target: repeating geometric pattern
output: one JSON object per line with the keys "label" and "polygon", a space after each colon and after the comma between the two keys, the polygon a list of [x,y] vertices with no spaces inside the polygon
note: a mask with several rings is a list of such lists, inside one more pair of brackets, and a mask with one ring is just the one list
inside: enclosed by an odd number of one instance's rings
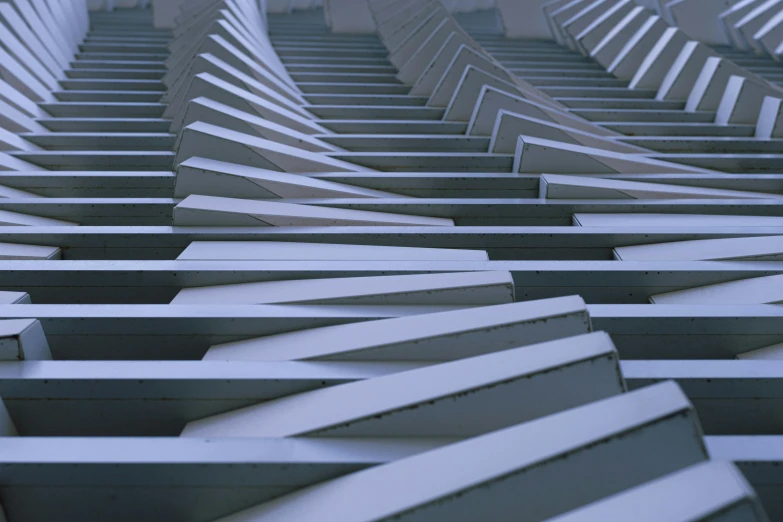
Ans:
{"label": "repeating geometric pattern", "polygon": [[0,519],[11,522],[160,520],[189,522],[312,521],[763,521],[783,518],[783,419],[783,310],[783,152],[783,0],[756,0],[10,0],[0,4]]}

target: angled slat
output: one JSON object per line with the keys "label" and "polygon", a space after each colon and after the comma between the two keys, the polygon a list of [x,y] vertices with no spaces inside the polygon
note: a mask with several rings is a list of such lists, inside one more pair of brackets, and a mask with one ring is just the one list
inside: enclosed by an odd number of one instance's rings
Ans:
{"label": "angled slat", "polygon": [[756,494],[738,469],[730,463],[710,462],[695,465],[680,471],[552,519],[551,522],[584,522],[596,520],[628,519],[667,522],[705,521],[717,518],[732,521],[748,520],[762,522],[767,520]]}
{"label": "angled slat", "polygon": [[400,226],[411,225],[447,227],[454,224],[450,219],[345,209],[334,209],[323,207],[278,202],[195,195],[190,195],[174,208],[174,222],[179,225],[256,226],[333,226],[394,225]]}
{"label": "angled slat", "polygon": [[[334,437],[472,437],[592,401],[622,393],[624,386],[617,369],[614,347],[606,334],[595,333],[581,336],[487,354],[292,396],[189,423],[182,434],[188,437],[285,437],[323,434]],[[515,397],[536,393],[541,400],[520,403]],[[572,383],[557,393],[550,392],[565,382]]]}
{"label": "angled slat", "polygon": [[186,197],[192,194],[206,194],[226,197],[267,199],[290,198],[368,197],[395,197],[395,194],[336,183],[302,176],[198,157],[193,157],[177,165],[177,181],[175,192],[175,197]]}
{"label": "angled slat", "polygon": [[482,261],[487,260],[487,254],[481,251],[469,250],[393,247],[339,244],[327,244],[284,242],[216,242],[198,241],[190,244],[177,258],[183,260],[217,260],[221,259],[244,260],[396,260],[406,261],[417,260],[471,260]]}
{"label": "angled slat", "polygon": [[172,304],[268,304],[281,303],[321,304],[402,305],[486,305],[513,302],[513,282],[508,272],[471,272],[463,273],[350,278],[346,279],[318,279],[237,284],[233,285],[184,289],[172,300]]}
{"label": "angled slat", "polygon": [[483,307],[464,310],[308,330],[214,346],[204,356],[204,360],[452,360],[572,335],[586,333],[590,330],[589,321],[581,300],[573,296],[547,300]]}
{"label": "angled slat", "polygon": [[[347,476],[298,493],[291,494],[225,518],[226,522],[299,519],[305,521],[326,516],[348,521],[390,520],[394,518],[421,519],[438,515],[453,517],[465,516],[499,520],[511,511],[528,520],[544,520],[601,498],[703,461],[705,453],[687,401],[668,384],[646,390],[608,399],[532,422],[471,439]],[[462,472],[464,459],[475,459],[483,464],[472,473]],[[658,445],[669,448],[658,459],[650,459],[647,451]],[[521,487],[533,487],[529,495],[519,495]],[[372,502],[354,503],[348,499],[371,498]],[[615,460],[621,456],[625,466],[618,467]]]}

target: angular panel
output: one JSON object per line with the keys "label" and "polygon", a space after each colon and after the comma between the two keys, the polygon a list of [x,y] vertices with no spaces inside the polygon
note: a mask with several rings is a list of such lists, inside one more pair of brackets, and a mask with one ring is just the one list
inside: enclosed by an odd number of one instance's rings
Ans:
{"label": "angular panel", "polygon": [[574,215],[574,223],[580,226],[608,226],[612,224],[621,224],[625,226],[648,226],[682,227],[693,226],[720,227],[766,227],[783,225],[783,217],[761,216],[716,215],[660,214],[650,214],[646,213],[630,214],[587,214],[579,213]]}
{"label": "angular panel", "polygon": [[621,493],[549,520],[553,522],[590,522],[598,520],[635,520],[641,522],[682,522],[716,520],[727,521],[752,521],[763,522],[767,520],[756,495],[739,470],[733,464],[721,462],[710,462],[696,465]]}
{"label": "angular panel", "polygon": [[575,296],[476,308],[471,309],[314,329],[214,346],[203,356],[205,360],[398,360],[448,361],[589,332],[589,320],[582,300]]}
{"label": "angular panel", "polygon": [[470,273],[430,274],[393,276],[278,281],[183,289],[175,297],[171,304],[269,304],[282,303],[321,304],[404,305],[434,305],[441,304],[474,306],[513,302],[513,282],[508,272],[471,272]]}
{"label": "angular panel", "polygon": [[770,276],[760,278],[746,279],[663,294],[654,295],[649,298],[652,304],[708,304],[712,305],[731,304],[775,304],[783,302],[783,276]]}
{"label": "angular panel", "polygon": [[305,150],[208,124],[197,122],[184,128],[180,144],[175,161],[176,165],[194,156],[205,156],[211,159],[223,161],[231,161],[244,165],[286,172],[317,172],[325,170],[332,171],[363,171],[368,169],[320,154],[309,152]]}
{"label": "angular panel", "polygon": [[176,197],[186,197],[192,194],[201,194],[226,197],[264,199],[285,199],[358,197],[363,198],[390,197],[403,197],[391,193],[356,187],[308,177],[301,175],[262,169],[233,163],[197,157],[193,157],[177,165]]}
{"label": "angular panel", "polygon": [[745,237],[688,241],[633,246],[617,247],[613,250],[617,259],[626,260],[663,260],[680,261],[703,260],[746,260],[769,261],[783,260],[783,236],[762,236],[760,237]]}
{"label": "angular panel", "polygon": [[487,261],[487,253],[479,250],[467,250],[379,246],[324,243],[306,243],[261,241],[255,242],[221,242],[197,241],[190,244],[177,258],[183,260],[323,260],[389,260],[412,261],[425,260],[448,261]]}
{"label": "angular panel", "polygon": [[[291,520],[321,520],[325,517],[348,521],[392,520],[431,520],[434,516],[458,519],[501,520],[511,512],[527,520],[543,520],[703,461],[707,457],[690,405],[674,385],[666,384],[616,397],[451,445],[392,463],[349,475],[221,519],[225,522]],[[465,473],[465,459],[482,464],[471,473]],[[662,449],[659,458],[651,458],[649,451],[657,447]],[[373,501],[358,504],[350,500],[367,497]],[[625,465],[617,467],[619,458]],[[519,491],[531,492],[520,496]]]}
{"label": "angular panel", "polygon": [[409,226],[413,225],[426,226],[454,226],[453,221],[449,219],[335,208],[257,200],[252,200],[196,195],[190,195],[174,208],[174,223],[178,225],[197,226],[202,225],[225,226],[271,226],[275,227],[290,226],[353,226],[374,225]]}
{"label": "angular panel", "polygon": [[549,174],[545,174],[541,176],[540,196],[552,199],[701,199],[764,199],[779,197],[770,194],[670,185],[662,183],[651,183],[595,178],[583,176],[568,176]]}
{"label": "angular panel", "polygon": [[51,360],[51,353],[41,323],[34,319],[25,320],[23,319],[0,321],[0,360],[5,361],[30,360]]}
{"label": "angular panel", "polygon": [[[524,422],[569,408],[622,393],[625,387],[618,371],[615,348],[605,333],[596,333],[459,360],[300,394],[189,423],[183,431],[183,437],[279,437],[323,435],[335,437],[471,437]],[[538,397],[536,401],[518,401],[523,396]]]}
{"label": "angular panel", "polygon": [[648,158],[644,155],[619,153],[599,148],[574,145],[563,142],[520,135],[516,150],[513,171],[521,173],[548,173],[563,174],[573,172],[602,174],[617,173],[669,173],[710,172],[707,170]]}

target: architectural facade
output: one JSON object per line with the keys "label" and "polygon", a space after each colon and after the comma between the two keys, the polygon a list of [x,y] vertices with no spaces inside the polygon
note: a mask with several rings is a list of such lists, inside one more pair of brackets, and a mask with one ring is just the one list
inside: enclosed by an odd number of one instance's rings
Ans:
{"label": "architectural facade", "polygon": [[750,522],[783,519],[783,237],[783,0],[8,0],[0,3],[0,516],[8,522],[93,521],[238,522],[519,521]]}

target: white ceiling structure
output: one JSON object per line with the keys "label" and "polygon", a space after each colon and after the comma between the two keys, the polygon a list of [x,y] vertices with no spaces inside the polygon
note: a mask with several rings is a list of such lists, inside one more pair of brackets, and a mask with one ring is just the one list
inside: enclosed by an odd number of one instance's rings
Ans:
{"label": "white ceiling structure", "polygon": [[783,0],[10,0],[0,3],[0,518],[9,522],[165,520],[169,522],[377,521],[762,521],[783,519],[783,282]]}

